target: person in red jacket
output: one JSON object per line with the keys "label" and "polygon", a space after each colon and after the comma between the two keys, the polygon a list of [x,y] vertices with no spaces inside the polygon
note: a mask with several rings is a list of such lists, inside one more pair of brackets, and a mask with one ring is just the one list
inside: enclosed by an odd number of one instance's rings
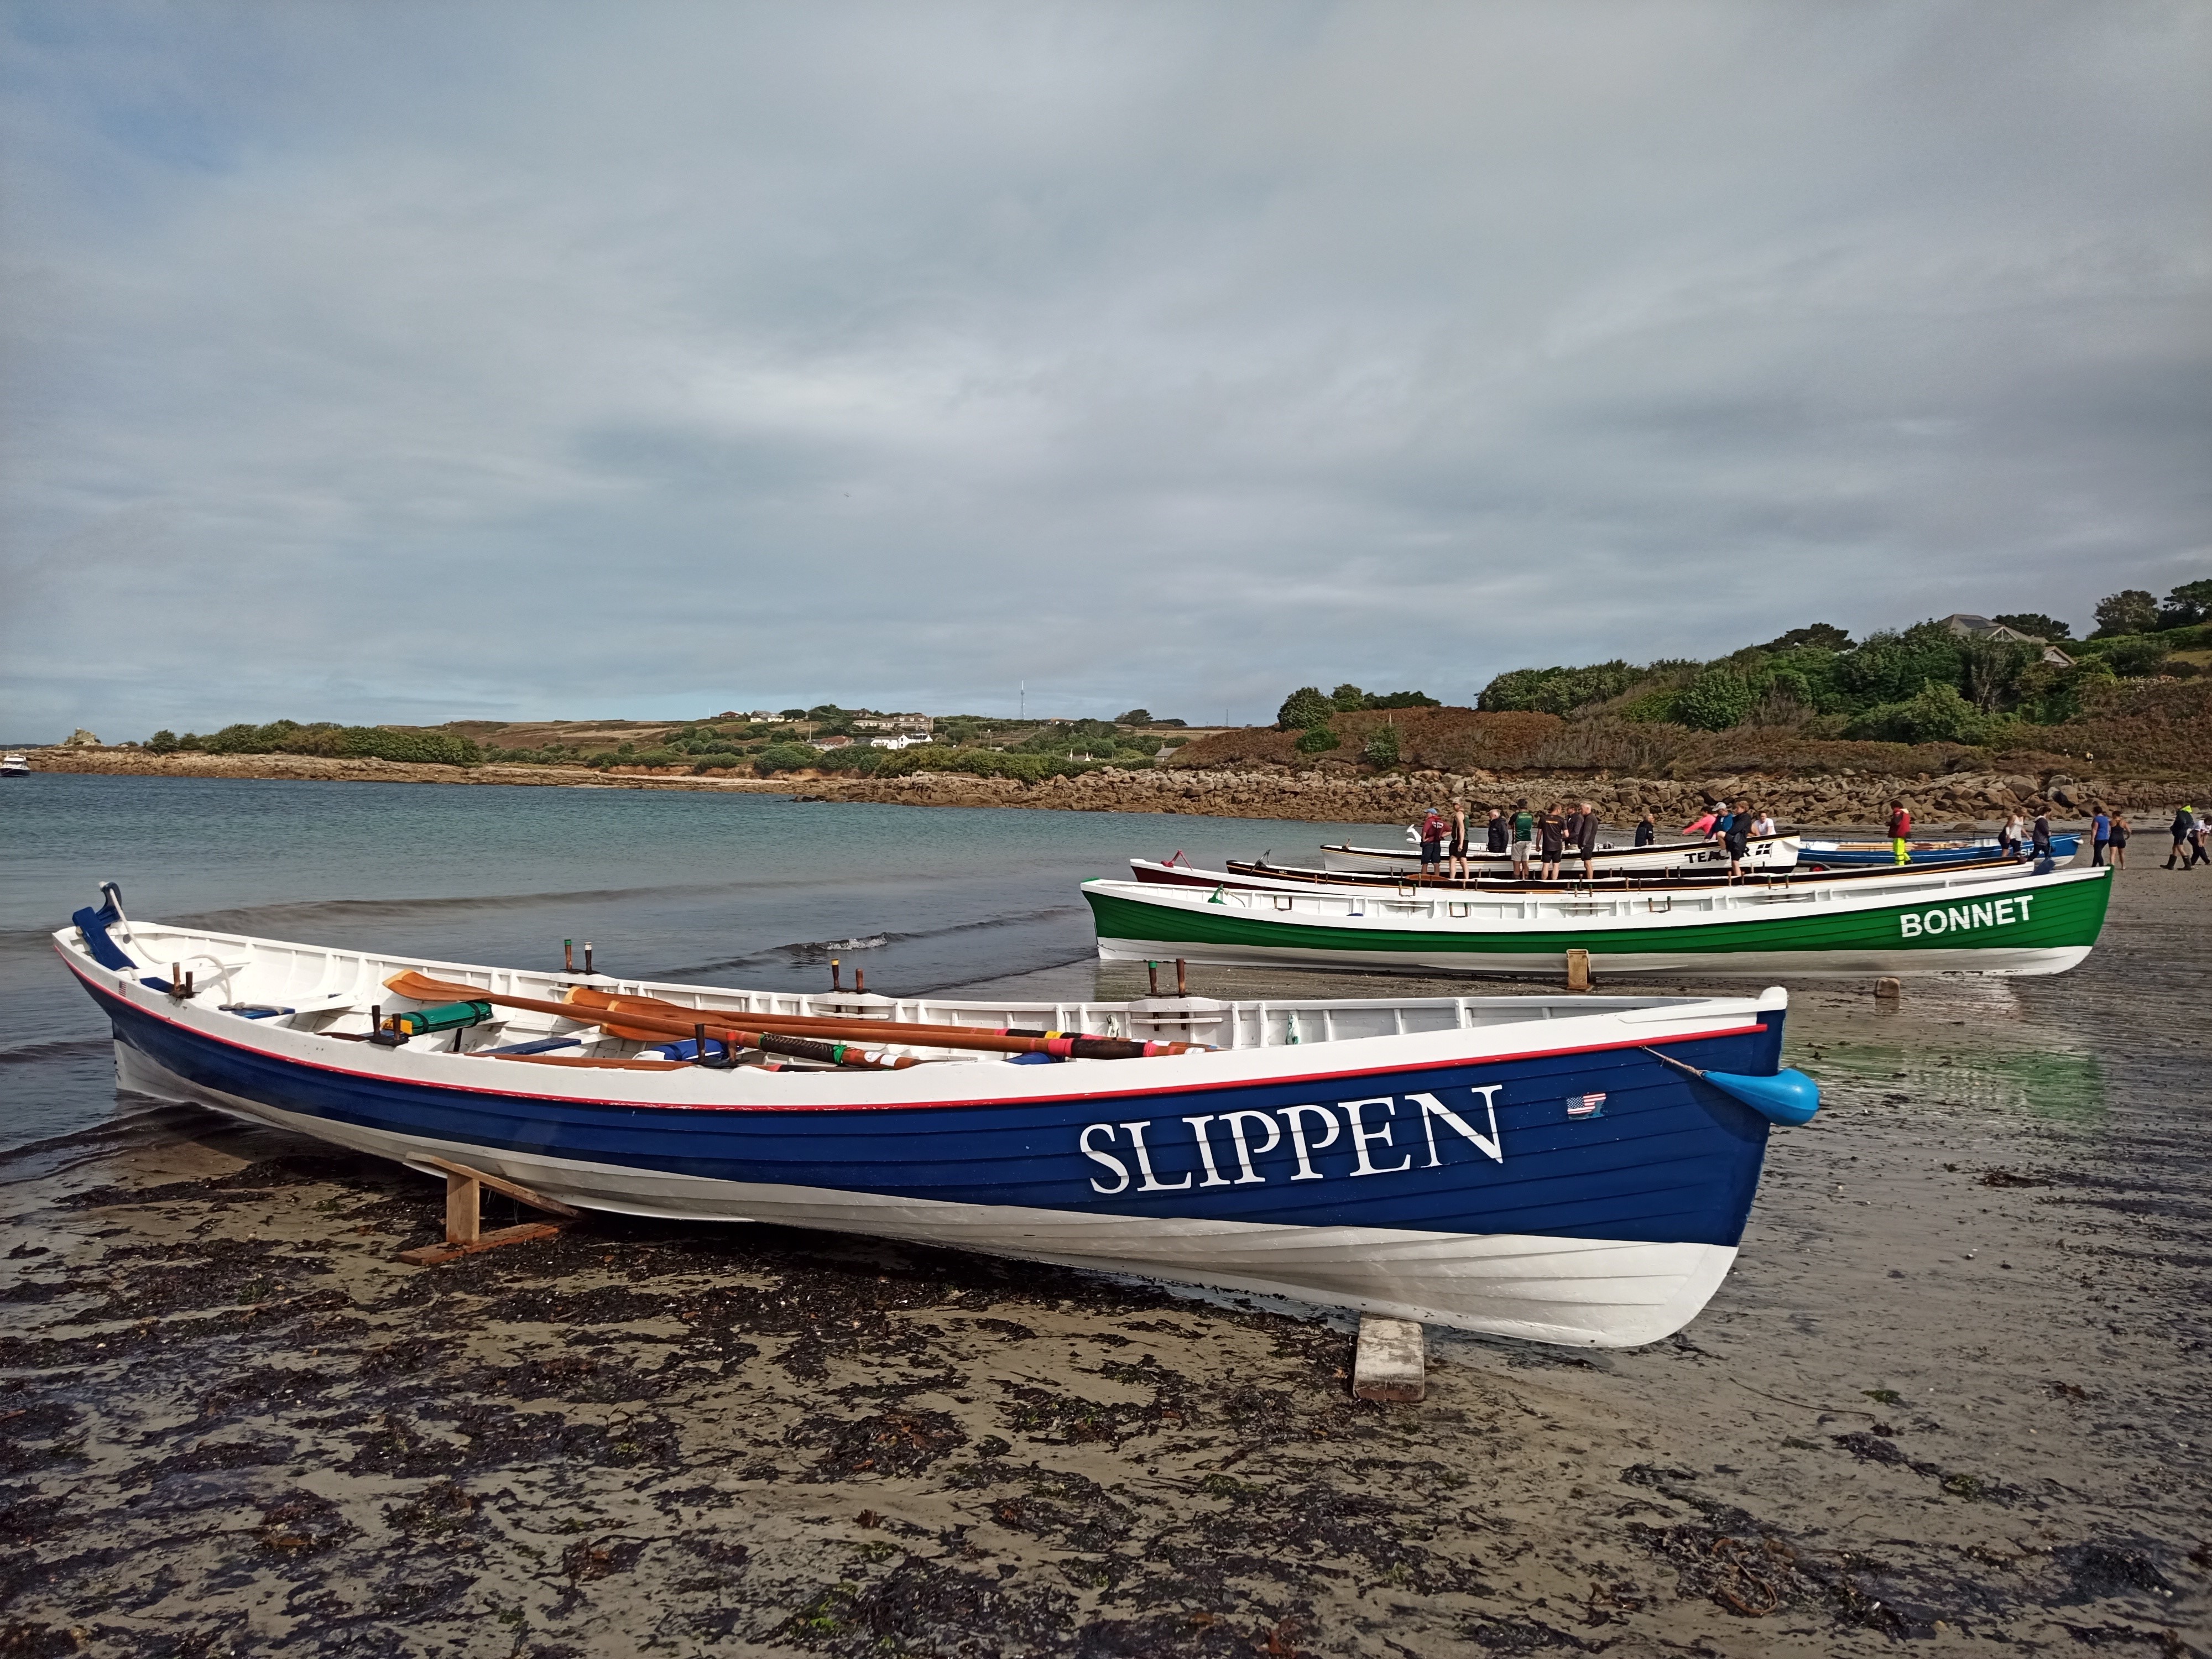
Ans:
{"label": "person in red jacket", "polygon": [[1889,832],[1892,840],[1894,861],[1898,866],[1905,866],[1910,860],[1909,843],[1911,833],[1911,818],[1909,810],[1901,800],[1893,800],[1891,805]]}

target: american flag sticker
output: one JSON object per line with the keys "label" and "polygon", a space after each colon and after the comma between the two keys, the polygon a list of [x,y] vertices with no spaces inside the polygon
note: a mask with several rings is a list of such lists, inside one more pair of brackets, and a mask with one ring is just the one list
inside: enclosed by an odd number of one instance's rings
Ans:
{"label": "american flag sticker", "polygon": [[1604,1092],[1600,1092],[1565,1097],[1566,1114],[1570,1119],[1584,1119],[1601,1116],[1607,1096]]}

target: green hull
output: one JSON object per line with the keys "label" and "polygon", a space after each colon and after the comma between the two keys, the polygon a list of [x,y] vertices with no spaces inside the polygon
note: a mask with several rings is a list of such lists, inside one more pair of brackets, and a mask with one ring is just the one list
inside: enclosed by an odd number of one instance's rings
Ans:
{"label": "green hull", "polygon": [[[1514,925],[1464,919],[1392,927],[1386,916],[1340,924],[1323,917],[1194,898],[1197,890],[1157,889],[1135,897],[1122,883],[1085,885],[1103,955],[1118,957],[1178,955],[1195,960],[1524,974],[1563,966],[1569,949],[1587,950],[1594,965],[1617,973],[1683,969],[1735,975],[1778,973],[1808,975],[1956,970],[2029,974],[2056,973],[2077,963],[2097,941],[2110,900],[2109,870],[1931,893],[1902,894],[1894,898],[1788,907],[1788,914],[1701,918],[1683,915],[1679,903],[1664,921],[1640,923],[1620,914]],[[1151,901],[1152,891],[1183,897]]]}

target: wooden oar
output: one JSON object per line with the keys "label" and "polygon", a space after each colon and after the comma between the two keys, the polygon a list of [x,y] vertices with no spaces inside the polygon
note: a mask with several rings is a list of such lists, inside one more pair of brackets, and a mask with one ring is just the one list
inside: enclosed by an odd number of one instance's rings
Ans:
{"label": "wooden oar", "polygon": [[[385,983],[396,993],[419,1000],[463,997],[556,1013],[596,1024],[635,1041],[652,1041],[671,1033],[689,1036],[702,1020],[712,1026],[737,1022],[763,1033],[817,1037],[833,1042],[856,1041],[1013,1054],[1040,1053],[1060,1058],[1122,1059],[1201,1050],[1206,1045],[1146,1042],[1076,1035],[1032,1036],[970,1027],[869,1020],[842,1020],[817,1016],[756,1014],[692,1009],[649,998],[618,997],[594,988],[572,987],[570,1001],[551,1002],[491,994],[478,988],[437,981],[411,970],[391,976]],[[586,1018],[577,1012],[587,1007],[623,1016],[620,1019]]]}
{"label": "wooden oar", "polygon": [[[881,1058],[841,1041],[818,1042],[789,1034],[744,1030],[719,1018],[666,1018],[649,1014],[625,1014],[618,1024],[602,1010],[585,1012],[590,1006],[495,994],[477,988],[471,1000],[552,1014],[583,1024],[595,1024],[640,1042],[690,1038],[702,1030],[726,1044],[861,1069],[903,1069],[917,1063],[912,1055]],[[453,987],[410,971],[391,976],[385,984],[397,994],[419,1001],[445,998]]]}
{"label": "wooden oar", "polygon": [[[1043,1053],[1057,1057],[1117,1059],[1185,1052],[1203,1048],[1203,1044],[1150,1042],[1060,1031],[1036,1032],[818,1016],[747,1014],[733,1017],[771,1029],[914,1043],[919,1046],[963,1047],[1004,1053]],[[572,986],[567,1000],[574,1004],[696,1020],[699,1012],[654,998],[612,994],[594,987]],[[921,1036],[887,1038],[886,1030]]]}

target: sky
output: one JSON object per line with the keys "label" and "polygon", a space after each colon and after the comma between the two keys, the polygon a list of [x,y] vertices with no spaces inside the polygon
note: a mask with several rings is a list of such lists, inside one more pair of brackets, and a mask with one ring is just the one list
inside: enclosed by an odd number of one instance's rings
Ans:
{"label": "sky", "polygon": [[1860,633],[1956,611],[2051,612],[2086,632],[2098,597],[2212,575],[2212,8],[2197,3],[861,3],[4,0],[0,21],[0,739],[210,729],[236,720],[669,717],[821,703],[1035,713],[1263,721],[1298,684],[1420,690],[1458,703],[1513,666],[1718,654],[1818,619]]}

